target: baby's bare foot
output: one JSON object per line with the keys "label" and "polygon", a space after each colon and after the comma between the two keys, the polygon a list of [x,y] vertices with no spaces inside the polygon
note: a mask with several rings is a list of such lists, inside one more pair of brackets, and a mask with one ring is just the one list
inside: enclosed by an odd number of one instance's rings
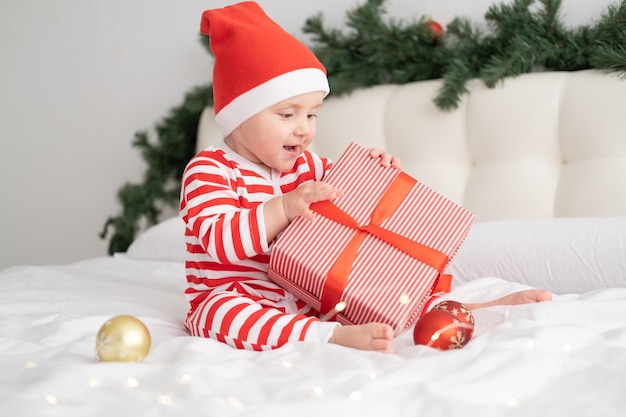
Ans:
{"label": "baby's bare foot", "polygon": [[362,325],[348,325],[335,327],[333,335],[329,341],[331,343],[362,350],[366,350],[384,352],[391,352],[392,348],[393,330],[390,326],[379,323],[370,323]]}
{"label": "baby's bare foot", "polygon": [[485,303],[465,304],[470,310],[474,310],[480,308],[499,305],[518,305],[552,300],[552,295],[549,291],[545,290],[532,289],[528,290],[519,291]]}
{"label": "baby's bare foot", "polygon": [[505,304],[511,305],[532,303],[536,302],[551,301],[552,297],[551,291],[543,290],[531,289],[533,290],[528,290],[516,292],[502,298]]}

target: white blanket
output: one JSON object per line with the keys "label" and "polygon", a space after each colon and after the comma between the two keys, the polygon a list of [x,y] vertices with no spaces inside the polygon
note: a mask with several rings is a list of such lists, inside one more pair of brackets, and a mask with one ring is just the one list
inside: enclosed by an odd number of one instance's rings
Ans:
{"label": "white blanket", "polygon": [[[532,305],[495,307],[475,311],[476,329],[474,338],[462,350],[442,351],[414,345],[409,331],[395,340],[395,354],[384,354],[352,350],[335,345],[294,343],[269,352],[239,351],[212,340],[188,336],[182,325],[186,312],[184,268],[182,262],[137,260],[116,257],[94,259],[66,266],[10,268],[0,273],[0,408],[5,416],[57,416],[224,415],[443,416],[623,416],[626,405],[626,288],[608,288],[576,294],[554,295],[554,301]],[[103,322],[119,313],[137,316],[148,326],[153,340],[149,356],[141,363],[98,362],[95,358],[95,336]],[[450,298],[465,302],[497,297],[526,287],[496,278],[483,278],[455,286]]]}

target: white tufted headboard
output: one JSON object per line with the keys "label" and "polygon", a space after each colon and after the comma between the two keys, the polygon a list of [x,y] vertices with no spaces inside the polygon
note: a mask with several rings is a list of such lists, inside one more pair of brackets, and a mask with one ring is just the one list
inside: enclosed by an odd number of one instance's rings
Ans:
{"label": "white tufted headboard", "polygon": [[[626,216],[626,80],[596,71],[532,73],[509,79],[494,89],[489,89],[476,79],[469,85],[470,91],[456,111],[442,112],[433,103],[441,82],[437,80],[397,85],[384,85],[358,90],[347,96],[327,98],[318,119],[318,132],[312,148],[318,153],[336,159],[352,140],[366,147],[378,147],[400,157],[405,171],[473,212],[478,221],[520,218],[613,216]],[[210,109],[205,109],[199,127],[198,149],[222,140]]]}

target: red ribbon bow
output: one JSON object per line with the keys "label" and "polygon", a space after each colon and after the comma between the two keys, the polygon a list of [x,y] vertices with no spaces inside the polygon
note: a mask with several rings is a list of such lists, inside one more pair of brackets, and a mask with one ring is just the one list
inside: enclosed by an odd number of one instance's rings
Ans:
{"label": "red ribbon bow", "polygon": [[438,278],[433,290],[450,292],[451,276],[442,273],[448,262],[448,256],[441,252],[383,228],[379,225],[394,213],[416,183],[415,179],[401,171],[389,187],[371,214],[370,222],[366,225],[359,225],[358,222],[328,200],[311,204],[310,209],[329,219],[357,231],[330,268],[320,299],[320,312],[325,315],[332,311],[338,303],[342,302],[342,294],[347,284],[347,280],[360,245],[368,234],[373,235],[390,244],[414,258],[430,266],[438,271]]}

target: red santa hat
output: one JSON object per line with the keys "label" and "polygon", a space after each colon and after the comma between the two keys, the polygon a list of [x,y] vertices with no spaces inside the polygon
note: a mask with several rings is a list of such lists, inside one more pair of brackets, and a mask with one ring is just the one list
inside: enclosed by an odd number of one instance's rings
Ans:
{"label": "red santa hat", "polygon": [[257,113],[279,102],[298,95],[318,91],[329,94],[329,87],[325,68],[312,52],[303,44],[266,15],[259,5],[254,2],[243,2],[222,8],[203,11],[200,32],[209,36],[210,46],[215,58],[213,73],[214,109],[217,123],[223,135],[227,136],[240,124]]}

